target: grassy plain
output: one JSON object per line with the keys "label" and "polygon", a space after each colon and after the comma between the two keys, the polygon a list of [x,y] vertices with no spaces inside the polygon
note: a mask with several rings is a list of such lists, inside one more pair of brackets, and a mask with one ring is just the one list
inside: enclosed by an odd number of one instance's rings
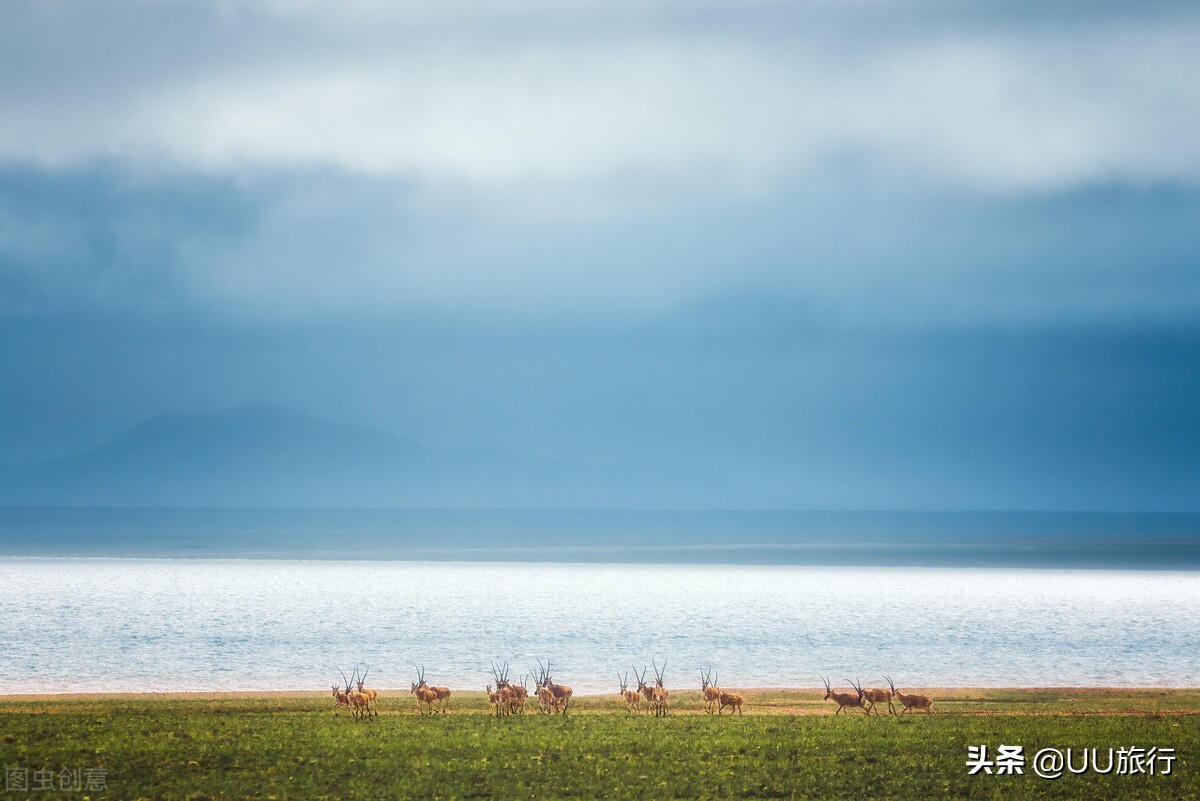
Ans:
{"label": "grassy plain", "polygon": [[[628,715],[615,696],[577,698],[569,716],[491,717],[481,693],[455,693],[451,715],[429,717],[415,714],[410,695],[383,692],[379,718],[357,723],[345,712],[333,715],[331,698],[317,694],[0,697],[0,766],[31,771],[103,767],[107,791],[5,792],[0,798],[180,799],[585,798],[644,799],[695,798],[1102,799],[1200,799],[1200,690],[990,689],[933,691],[937,714],[867,717],[860,712],[835,716],[816,690],[749,691],[745,717],[713,718],[703,713],[697,692],[675,692],[675,713],[667,718]],[[1021,776],[969,776],[965,763],[968,745],[1021,744],[1029,758],[1040,748],[1171,747],[1178,753],[1171,776],[1067,775],[1052,781],[1037,777],[1028,766]]]}

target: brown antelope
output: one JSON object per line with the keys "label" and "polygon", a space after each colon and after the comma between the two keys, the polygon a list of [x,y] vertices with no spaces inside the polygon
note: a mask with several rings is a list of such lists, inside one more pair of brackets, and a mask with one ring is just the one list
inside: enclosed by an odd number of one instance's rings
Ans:
{"label": "brown antelope", "polygon": [[574,690],[568,686],[555,684],[551,677],[551,663],[548,659],[542,674],[542,685],[550,695],[552,707],[565,716]]}
{"label": "brown antelope", "polygon": [[350,704],[348,694],[350,690],[350,682],[346,678],[343,672],[339,670],[345,684],[345,690],[341,690],[337,684],[332,686],[332,696],[335,702],[334,714],[336,715],[339,708],[344,706],[350,709]]}
{"label": "brown antelope", "polygon": [[706,712],[711,715],[719,701],[720,692],[712,680],[711,669],[707,671],[701,669],[702,696],[705,704]]}
{"label": "brown antelope", "polygon": [[435,700],[439,705],[438,709],[443,714],[448,713],[448,707],[451,691],[448,687],[440,686],[429,686],[424,677],[424,670],[422,666],[420,674],[420,683],[427,689],[432,691],[435,695]]}
{"label": "brown antelope", "polygon": [[669,715],[669,692],[665,687],[663,683],[663,679],[665,672],[666,660],[661,671],[657,668],[656,661],[652,660],[654,666],[656,677],[656,682],[653,690],[655,698],[656,715]]}
{"label": "brown antelope", "polygon": [[334,714],[336,715],[338,708],[349,705],[345,693],[339,689],[339,685],[336,684],[332,686],[332,696],[335,702]]}
{"label": "brown antelope", "polygon": [[505,693],[507,700],[507,712],[523,714],[528,692],[526,685],[526,677],[522,677],[522,685],[513,685],[508,679],[509,665],[506,661],[503,668],[499,670],[493,661],[492,666],[493,675],[496,681],[497,690]]}
{"label": "brown antelope", "polygon": [[855,693],[849,693],[833,692],[830,688],[829,680],[823,677],[822,680],[827,690],[823,700],[832,700],[839,705],[834,715],[839,714],[844,708],[855,707],[866,709],[863,692],[860,686],[846,679],[856,691]]}
{"label": "brown antelope", "polygon": [[647,669],[645,666],[642,672],[638,673],[635,666],[633,669],[638,683],[638,691],[640,695],[646,699],[648,709],[653,710],[657,715],[655,688],[646,684],[645,679]]}
{"label": "brown antelope", "polygon": [[632,691],[628,689],[628,672],[622,676],[619,672],[618,677],[620,685],[620,694],[625,702],[628,711],[633,712],[640,712],[641,702],[641,694],[636,691]]}
{"label": "brown antelope", "polygon": [[514,713],[521,714],[525,714],[525,704],[528,697],[528,689],[527,687],[528,675],[522,675],[521,685],[509,685],[513,695],[512,700],[512,706]]}
{"label": "brown antelope", "polygon": [[[352,687],[348,684],[346,693],[348,702],[355,720],[361,720],[365,717],[370,717],[370,700],[368,695]],[[354,673],[357,680],[357,667]]]}
{"label": "brown antelope", "polygon": [[894,695],[904,708],[901,714],[915,710],[921,710],[927,713],[932,713],[932,708],[933,699],[929,696],[921,694],[905,694],[898,691],[895,687],[890,678],[888,678],[889,684]]}
{"label": "brown antelope", "polygon": [[864,691],[864,698],[868,703],[867,712],[875,711],[877,715],[880,714],[875,708],[877,703],[886,702],[892,715],[896,714],[892,701],[893,695],[893,690],[877,689],[869,689]]}
{"label": "brown antelope", "polygon": [[431,688],[427,684],[424,677],[424,669],[423,667],[418,670],[418,682],[411,685],[411,691],[415,698],[418,711],[420,711],[421,704],[425,704],[428,712],[433,714],[433,703],[438,700],[438,694]]}
{"label": "brown antelope", "polygon": [[498,688],[493,691],[491,684],[487,684],[485,689],[488,697],[489,703],[497,717],[507,713],[509,702],[509,698],[505,688]]}
{"label": "brown antelope", "polygon": [[742,706],[744,702],[744,697],[738,693],[720,690],[715,679],[713,687],[717,689],[718,697],[718,705],[717,714],[720,715],[725,707],[731,708],[731,716],[735,708],[740,717],[742,714]]}
{"label": "brown antelope", "polygon": [[357,720],[361,720],[365,717],[370,717],[371,714],[369,706],[370,702],[368,696],[353,689],[349,694],[348,698],[353,716]]}
{"label": "brown antelope", "polygon": [[369,704],[369,712],[375,716],[378,716],[377,705],[377,693],[374,689],[364,688],[364,683],[369,672],[369,666],[367,666],[361,677],[356,677],[357,692],[361,693],[367,697]]}
{"label": "brown antelope", "polygon": [[554,709],[554,697],[544,685],[544,671],[540,669],[536,671],[530,671],[536,674],[535,685],[535,693],[538,699],[540,708],[542,714],[550,714]]}

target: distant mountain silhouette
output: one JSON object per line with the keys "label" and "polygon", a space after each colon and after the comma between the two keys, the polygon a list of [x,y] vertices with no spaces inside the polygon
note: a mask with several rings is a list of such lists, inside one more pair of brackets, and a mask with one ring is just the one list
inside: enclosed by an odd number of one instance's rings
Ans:
{"label": "distant mountain silhouette", "polygon": [[707,488],[679,476],[649,476],[628,471],[548,462],[502,451],[433,449],[372,428],[334,423],[274,405],[255,404],[226,410],[154,417],[94,450],[63,459],[0,468],[0,506],[310,506],[513,507],[612,506],[651,504],[666,490],[668,501],[682,489],[703,498]]}

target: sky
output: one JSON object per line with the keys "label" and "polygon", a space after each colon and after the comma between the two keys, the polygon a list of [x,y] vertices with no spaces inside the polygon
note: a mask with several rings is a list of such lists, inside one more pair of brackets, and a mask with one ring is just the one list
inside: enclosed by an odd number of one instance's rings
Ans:
{"label": "sky", "polygon": [[57,458],[97,446],[149,416],[267,401],[340,422],[368,425],[434,446],[496,448],[622,470],[632,466],[729,476],[747,508],[1200,510],[1200,67],[1200,9],[1193,3],[880,1],[518,0],[491,2],[22,0],[6,5],[0,55],[0,464]]}

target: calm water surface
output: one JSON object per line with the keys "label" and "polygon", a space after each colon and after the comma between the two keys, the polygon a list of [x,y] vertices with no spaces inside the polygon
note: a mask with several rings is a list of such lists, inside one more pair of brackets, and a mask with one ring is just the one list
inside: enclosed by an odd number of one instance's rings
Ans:
{"label": "calm water surface", "polygon": [[874,684],[887,671],[903,686],[1200,686],[1200,574],[1188,572],[927,568],[708,566],[414,562],[355,562],[135,559],[2,559],[0,563],[0,693],[66,691],[325,689],[358,661],[369,663],[375,686],[408,688],[414,665],[425,664],[429,679],[458,688],[483,688],[491,659],[512,661],[515,675],[540,657],[554,659],[556,679],[583,692],[614,692],[616,671],[667,659],[669,686],[692,686],[700,665],[713,665],[726,686],[816,686],[820,675],[859,677]]}

